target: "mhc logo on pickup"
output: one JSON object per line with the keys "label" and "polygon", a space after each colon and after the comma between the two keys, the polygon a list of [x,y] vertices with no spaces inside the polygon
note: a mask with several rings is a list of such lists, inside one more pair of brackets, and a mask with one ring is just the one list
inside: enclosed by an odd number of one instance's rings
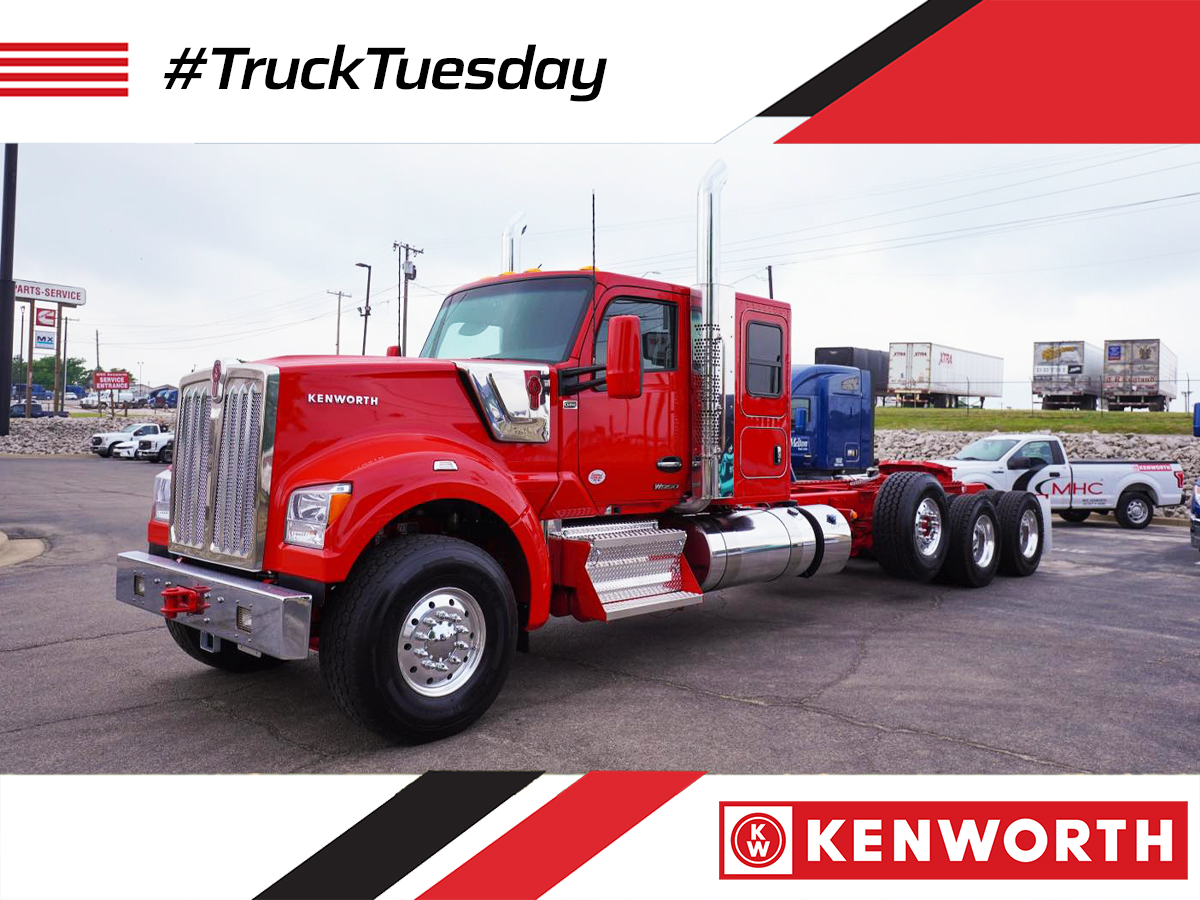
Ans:
{"label": "mhc logo on pickup", "polygon": [[1186,880],[1188,876],[1188,803],[1175,801],[824,801],[783,803],[720,802],[719,809],[721,835],[719,877],[723,879],[782,878],[798,879],[1039,880],[1087,879]]}

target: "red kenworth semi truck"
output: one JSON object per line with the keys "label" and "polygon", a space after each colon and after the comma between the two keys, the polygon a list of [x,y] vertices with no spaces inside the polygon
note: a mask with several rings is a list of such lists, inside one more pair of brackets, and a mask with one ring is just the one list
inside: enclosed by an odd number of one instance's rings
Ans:
{"label": "red kenworth semi truck", "polygon": [[707,591],[774,581],[800,592],[808,578],[838,573],[851,555],[872,555],[894,576],[984,586],[997,571],[1031,575],[1048,544],[1048,516],[1033,493],[988,491],[954,482],[949,469],[930,463],[886,463],[863,476],[794,482],[790,468],[790,306],[722,287],[718,267],[719,195],[726,169],[718,162],[699,188],[699,285],[688,287],[601,271],[518,272],[519,231],[506,231],[505,273],[455,290],[443,303],[419,358],[302,356],[217,363],[180,380],[173,467],[157,477],[146,551],[119,554],[116,599],[164,616],[170,633],[186,654],[220,669],[247,673],[319,652],[321,673],[338,704],[358,722],[396,739],[418,742],[454,733],[481,716],[500,691],[515,653],[551,615],[605,621],[699,604]]}

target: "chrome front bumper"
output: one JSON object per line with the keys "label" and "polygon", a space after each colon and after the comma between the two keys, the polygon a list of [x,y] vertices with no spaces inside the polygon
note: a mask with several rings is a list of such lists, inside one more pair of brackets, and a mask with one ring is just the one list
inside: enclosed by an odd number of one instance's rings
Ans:
{"label": "chrome front bumper", "polygon": [[206,608],[196,613],[176,613],[174,621],[258,652],[281,659],[302,659],[308,655],[312,600],[310,594],[140,552],[119,553],[115,592],[116,600],[161,615],[164,602],[160,592],[169,587],[207,588]]}

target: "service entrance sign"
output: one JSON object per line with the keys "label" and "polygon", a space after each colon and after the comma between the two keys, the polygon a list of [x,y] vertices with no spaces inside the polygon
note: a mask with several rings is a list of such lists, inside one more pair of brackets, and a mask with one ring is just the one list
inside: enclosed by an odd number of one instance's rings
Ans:
{"label": "service entrance sign", "polygon": [[123,390],[128,388],[129,384],[129,377],[128,373],[122,372],[98,372],[94,374],[93,383],[94,388],[98,391],[111,390]]}
{"label": "service entrance sign", "polygon": [[15,280],[15,299],[19,302],[51,302],[74,307],[85,305],[86,301],[86,289],[79,287],[20,280]]}

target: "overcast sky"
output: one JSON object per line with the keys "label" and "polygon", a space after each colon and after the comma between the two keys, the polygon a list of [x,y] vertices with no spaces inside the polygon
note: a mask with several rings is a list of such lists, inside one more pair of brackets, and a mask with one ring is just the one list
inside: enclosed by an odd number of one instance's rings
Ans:
{"label": "overcast sky", "polygon": [[596,190],[599,267],[688,284],[694,282],[695,185],[713,159],[725,158],[731,171],[724,195],[724,281],[766,295],[765,265],[775,264],[775,295],[793,304],[793,361],[811,361],[814,346],[850,344],[885,349],[890,341],[929,340],[1005,357],[1005,406],[1028,406],[1033,341],[1160,337],[1179,355],[1179,375],[1200,378],[1200,196],[1169,198],[1200,192],[1200,146],[776,146],[769,140],[786,130],[779,121],[758,120],[718,145],[139,145],[21,145],[15,275],[20,278],[84,286],[89,300],[71,324],[69,353],[95,363],[95,330],[100,332],[100,363],[128,368],[152,385],[170,381],[217,358],[334,352],[337,301],[326,290],[349,290],[341,322],[343,353],[361,350],[364,261],[374,266],[368,352],[380,353],[397,339],[397,275],[393,239],[424,247],[410,295],[410,343],[418,349],[443,295],[452,287],[499,271],[500,231],[515,210],[528,213],[524,267],[576,268],[590,264],[590,193]]}

